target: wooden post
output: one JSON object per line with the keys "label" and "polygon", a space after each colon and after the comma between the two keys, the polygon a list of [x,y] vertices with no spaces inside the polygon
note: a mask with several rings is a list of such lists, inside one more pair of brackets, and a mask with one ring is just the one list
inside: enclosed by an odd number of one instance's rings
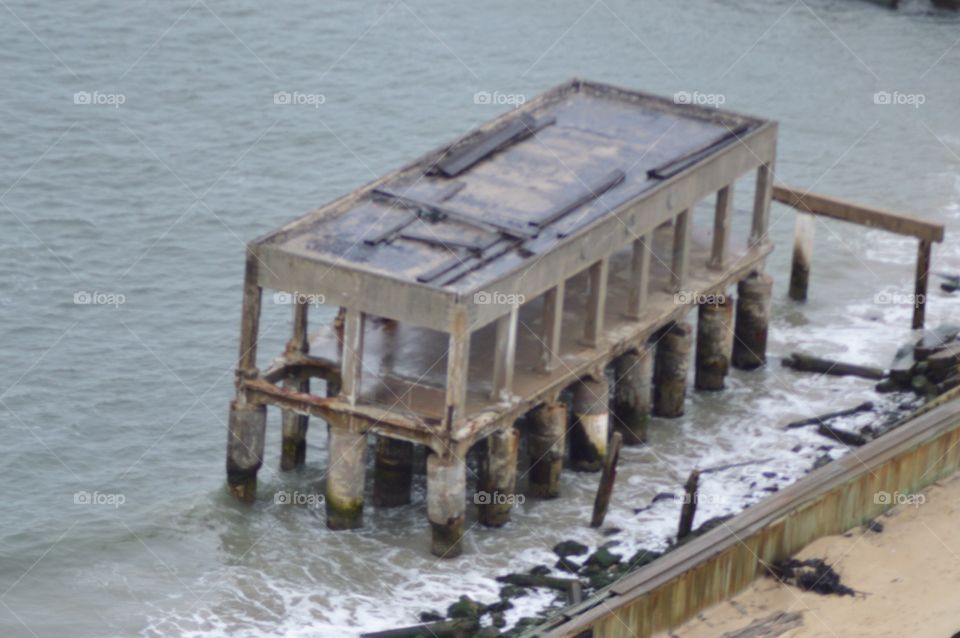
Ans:
{"label": "wooden post", "polygon": [[683,321],[669,325],[665,328],[657,343],[654,376],[654,400],[653,411],[655,415],[663,417],[678,417],[683,415],[690,355],[692,344],[692,329],[689,323]]}
{"label": "wooden post", "polygon": [[755,197],[751,232],[749,242],[751,248],[767,240],[769,213],[774,178],[773,159],[769,162],[761,165],[757,170]]}
{"label": "wooden post", "polygon": [[545,293],[543,306],[540,368],[541,372],[550,372],[560,365],[561,343],[561,336],[565,287],[566,282],[562,281]]}
{"label": "wooden post", "polygon": [[470,341],[471,335],[467,328],[465,315],[458,313],[452,324],[449,335],[446,383],[445,410],[444,424],[447,431],[452,432],[456,424],[466,416],[467,378],[468,372]]}
{"label": "wooden post", "polygon": [[493,368],[493,380],[491,398],[496,401],[508,399],[512,391],[515,362],[518,320],[518,305],[513,305],[509,313],[499,318],[496,323],[496,329]]}
{"label": "wooden post", "polygon": [[574,422],[571,432],[571,444],[570,448],[571,466],[576,471],[600,471],[607,448],[609,423],[608,395],[609,391],[607,377],[601,372],[594,377],[584,378],[574,383],[573,394],[573,404]]}
{"label": "wooden post", "polygon": [[452,558],[462,554],[462,539],[464,532],[466,485],[466,472],[464,459],[454,454],[442,457],[432,452],[427,456],[427,511],[432,533],[431,552],[436,556],[443,558]]}
{"label": "wooden post", "polygon": [[733,183],[721,189],[717,193],[715,212],[713,241],[711,257],[709,267],[715,270],[722,270],[725,264],[733,204]]}
{"label": "wooden post", "polygon": [[607,512],[613,489],[616,476],[616,468],[623,439],[621,433],[615,432],[612,436],[611,441],[604,460],[603,468],[596,497],[590,526],[594,528],[601,528]]}
{"label": "wooden post", "polygon": [[922,239],[919,241],[916,271],[916,277],[913,320],[912,325],[912,329],[919,329],[923,328],[925,321],[925,309],[928,286],[928,281],[931,257],[931,244],[930,240]]}
{"label": "wooden post", "polygon": [[741,369],[752,369],[765,365],[768,324],[772,294],[773,280],[768,274],[754,272],[738,283],[738,299],[736,307],[735,336],[731,360],[734,367]]}
{"label": "wooden post", "polygon": [[699,304],[696,355],[695,388],[702,390],[720,390],[724,388],[724,381],[729,369],[734,337],[733,308],[732,300],[720,293],[711,303]]}
{"label": "wooden post", "polygon": [[693,469],[685,485],[685,492],[678,529],[677,540],[679,541],[689,535],[692,529],[696,511],[698,498],[699,470]]}
{"label": "wooden post", "polygon": [[373,503],[377,507],[389,508],[410,504],[413,467],[414,444],[410,442],[391,438],[382,435],[377,437],[375,454],[374,473]]}
{"label": "wooden post", "polygon": [[[282,418],[281,471],[291,471],[301,466],[305,463],[306,437],[308,426],[308,417],[289,410],[283,410]],[[287,343],[287,354],[301,353],[306,354],[309,349],[307,333],[308,306],[295,298],[293,308],[293,328],[291,340]],[[308,393],[310,384],[308,377],[284,379],[284,386],[288,388],[299,392]]]}
{"label": "wooden post", "polygon": [[366,432],[356,432],[349,428],[332,424],[328,429],[328,463],[326,473],[326,494],[325,498],[327,525],[331,530],[340,530],[360,528],[363,524],[363,505],[367,442]]}
{"label": "wooden post", "polygon": [[532,496],[540,498],[554,498],[559,496],[560,475],[562,471],[567,427],[567,405],[557,402],[546,402],[530,412],[530,428],[527,441],[527,447],[530,459],[529,480],[529,491]]}
{"label": "wooden post", "polygon": [[801,302],[807,300],[809,277],[812,263],[813,249],[816,221],[815,216],[798,211],[796,215],[794,237],[794,243],[789,291],[789,298]]}
{"label": "wooden post", "polygon": [[362,373],[362,361],[364,345],[365,314],[353,308],[347,308],[345,313],[342,363],[341,370],[341,392],[350,404],[354,405],[361,391]]}
{"label": "wooden post", "polygon": [[646,432],[651,406],[652,392],[651,388],[653,361],[653,355],[650,349],[643,345],[636,350],[629,351],[613,361],[614,381],[613,404],[612,412],[615,430],[621,433],[625,444],[636,445],[646,442]]}
{"label": "wooden post", "polygon": [[258,471],[262,465],[265,438],[266,416],[266,406],[248,404],[238,399],[230,403],[226,467],[229,492],[238,500],[245,503],[251,503],[255,500]]}
{"label": "wooden post", "polygon": [[501,527],[510,520],[510,512],[516,498],[517,464],[519,441],[519,431],[512,427],[494,432],[487,438],[485,454],[481,457],[479,481],[479,490],[475,496],[475,500],[479,507],[479,520],[483,525],[491,527]]}
{"label": "wooden post", "polygon": [[647,301],[649,281],[649,264],[652,251],[650,247],[651,235],[648,234],[633,240],[630,278],[631,282],[628,293],[626,316],[631,319],[640,319]]}
{"label": "wooden post", "polygon": [[603,337],[609,266],[609,259],[605,257],[592,265],[589,269],[589,296],[586,310],[583,341],[588,347],[598,347]]}
{"label": "wooden post", "polygon": [[673,292],[678,292],[686,285],[687,279],[689,244],[691,226],[690,221],[690,210],[684,210],[676,217],[674,228],[672,265],[671,270],[671,288]]}
{"label": "wooden post", "polygon": [[257,281],[257,261],[252,249],[248,247],[246,255],[237,377],[238,391],[236,399],[230,403],[228,422],[228,438],[226,452],[226,466],[228,490],[240,502],[253,503],[256,493],[257,473],[262,464],[266,423],[266,406],[253,404],[240,385],[243,380],[257,377],[256,361],[257,345],[262,298],[262,290]]}

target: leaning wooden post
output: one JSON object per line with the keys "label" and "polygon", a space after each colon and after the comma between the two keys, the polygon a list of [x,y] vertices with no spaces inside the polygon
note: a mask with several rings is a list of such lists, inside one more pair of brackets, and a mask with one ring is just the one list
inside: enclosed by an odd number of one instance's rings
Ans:
{"label": "leaning wooden post", "polygon": [[601,527],[607,512],[613,489],[616,476],[616,468],[623,439],[621,433],[615,432],[612,436],[605,459],[598,489],[595,499],[593,513],[590,526],[596,528]]}
{"label": "leaning wooden post", "polygon": [[390,438],[382,435],[377,437],[375,452],[373,498],[373,502],[376,507],[395,507],[409,504],[411,500],[411,491],[413,468],[414,443]]}
{"label": "leaning wooden post", "polygon": [[694,469],[689,476],[685,486],[684,498],[678,528],[677,540],[680,541],[691,533],[696,512],[698,497],[699,470]]}
{"label": "leaning wooden post", "polygon": [[764,273],[754,272],[738,283],[738,299],[736,307],[735,336],[732,358],[732,366],[741,369],[752,369],[765,365],[768,325],[773,283],[772,277]]}
{"label": "leaning wooden post", "polygon": [[688,322],[683,321],[671,324],[664,329],[656,346],[656,357],[654,367],[654,398],[653,411],[656,416],[672,418],[683,416],[690,355],[692,347],[692,328]]}
{"label": "leaning wooden post", "polygon": [[794,243],[789,291],[789,297],[796,301],[803,301],[807,299],[809,279],[812,261],[816,219],[813,215],[808,214],[798,211],[796,217],[794,235]]}
{"label": "leaning wooden post", "polygon": [[559,496],[560,475],[562,471],[567,427],[567,405],[557,402],[546,402],[530,412],[530,428],[527,440],[527,447],[530,459],[529,480],[529,491],[531,496],[542,498],[554,498]]}
{"label": "leaning wooden post", "polygon": [[356,431],[349,427],[331,424],[328,430],[328,462],[326,474],[326,494],[325,498],[327,525],[331,530],[340,530],[360,528],[363,524],[363,505],[367,442],[367,436],[365,432]]}
{"label": "leaning wooden post", "polygon": [[635,350],[629,351],[613,361],[614,382],[613,403],[612,411],[615,430],[621,433],[625,444],[630,445],[637,445],[645,442],[647,428],[651,407],[652,391],[651,387],[653,364],[653,352],[644,345]]}
{"label": "leaning wooden post", "polygon": [[608,395],[609,390],[606,376],[601,371],[594,376],[585,378],[574,383],[572,404],[574,419],[571,436],[570,456],[572,469],[579,471],[600,471],[608,443],[609,418]]}
{"label": "leaning wooden post", "polygon": [[[306,443],[306,437],[308,426],[308,417],[289,410],[283,410],[282,418],[281,471],[291,471],[303,465],[305,461]],[[294,298],[293,313],[293,333],[286,350],[288,356],[292,354],[306,354],[309,349],[307,334],[307,325],[308,305]],[[297,392],[308,393],[310,384],[309,378],[304,376],[300,378],[289,377],[284,380],[284,386]]]}
{"label": "leaning wooden post", "polygon": [[702,390],[720,390],[724,388],[724,381],[729,369],[734,337],[733,302],[723,294],[718,294],[711,302],[699,304],[696,355],[695,388]]}
{"label": "leaning wooden post", "polygon": [[479,483],[479,489],[474,499],[479,506],[479,520],[483,525],[491,527],[501,527],[509,521],[512,506],[516,498],[517,464],[519,441],[519,431],[512,426],[506,429],[496,431],[487,438],[485,454],[481,457]]}
{"label": "leaning wooden post", "polygon": [[923,328],[925,321],[925,307],[926,303],[931,256],[931,244],[930,240],[924,239],[919,240],[917,264],[916,269],[916,278],[914,304],[914,311],[912,325],[912,329],[919,329]]}
{"label": "leaning wooden post", "polygon": [[445,457],[431,452],[427,459],[427,509],[432,535],[431,550],[433,555],[443,558],[452,558],[461,555],[466,505],[466,471],[464,459],[450,451]]}
{"label": "leaning wooden post", "polygon": [[244,380],[256,378],[258,372],[256,366],[256,353],[262,297],[262,290],[257,281],[257,260],[252,248],[247,248],[238,365],[236,373],[237,397],[230,405],[228,424],[228,437],[226,455],[226,467],[228,487],[233,496],[242,502],[253,503],[256,493],[257,473],[262,465],[266,423],[266,407],[252,402],[243,386]]}

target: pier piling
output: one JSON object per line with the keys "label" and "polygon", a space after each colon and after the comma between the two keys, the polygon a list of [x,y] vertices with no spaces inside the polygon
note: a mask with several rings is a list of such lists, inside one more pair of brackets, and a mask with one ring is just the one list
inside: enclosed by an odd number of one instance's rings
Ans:
{"label": "pier piling", "polygon": [[736,308],[735,335],[732,356],[732,365],[740,369],[754,369],[766,364],[766,350],[768,326],[773,283],[772,276],[755,271],[738,283],[738,298]]}
{"label": "pier piling", "polygon": [[442,457],[432,452],[427,459],[427,511],[432,533],[431,552],[436,556],[443,558],[453,558],[462,554],[462,539],[464,532],[466,481],[466,467],[463,459],[453,454]]}
{"label": "pier piling", "polygon": [[[282,410],[282,421],[281,471],[291,471],[303,465],[305,461],[306,443],[306,437],[308,426],[308,417],[289,410]],[[309,347],[307,336],[307,321],[308,305],[295,300],[293,308],[293,334],[287,345],[287,354],[307,354]],[[309,393],[310,385],[308,377],[289,377],[284,380],[284,387],[298,392]]]}
{"label": "pier piling", "polygon": [[554,498],[559,496],[560,475],[562,470],[567,428],[567,405],[559,402],[545,402],[530,412],[530,421],[531,425],[527,441],[527,447],[530,459],[529,482],[529,492],[531,496],[542,498]]}
{"label": "pier piling", "polygon": [[481,458],[479,488],[476,500],[479,506],[479,519],[482,524],[489,527],[501,527],[509,521],[511,509],[515,499],[517,475],[517,461],[519,442],[519,431],[512,427],[494,432],[487,438],[485,454]]}
{"label": "pier piling", "polygon": [[367,443],[366,432],[355,432],[345,427],[331,425],[329,429],[328,452],[328,462],[326,478],[326,505],[327,527],[333,530],[343,530],[361,528],[363,523],[363,504]]}
{"label": "pier piling", "polygon": [[608,398],[609,388],[606,376],[601,372],[592,377],[586,377],[573,384],[573,410],[574,422],[571,432],[571,445],[570,454],[571,466],[574,470],[593,472],[600,470],[606,453],[609,427],[609,415]]}
{"label": "pier piling", "polygon": [[621,432],[625,445],[637,445],[646,442],[646,433],[651,407],[652,391],[651,387],[653,364],[653,354],[649,348],[642,346],[636,350],[629,351],[613,361],[614,381],[613,408],[615,430]]}
{"label": "pier piling", "polygon": [[699,304],[696,353],[695,388],[702,390],[720,390],[724,388],[724,381],[729,369],[734,337],[733,312],[733,302],[728,298],[721,295],[709,303]]}
{"label": "pier piling", "polygon": [[378,436],[375,451],[373,501],[375,507],[395,507],[409,504],[411,499],[411,493],[414,447],[413,443],[383,436]]}
{"label": "pier piling", "polygon": [[227,452],[227,476],[229,489],[232,495],[241,502],[252,503],[256,494],[257,472],[261,468],[264,449],[266,422],[266,406],[243,404],[237,400],[230,403]]}
{"label": "pier piling", "polygon": [[671,324],[665,328],[657,345],[654,372],[654,398],[653,411],[656,416],[672,418],[683,415],[690,355],[692,347],[692,328],[688,322],[682,321]]}

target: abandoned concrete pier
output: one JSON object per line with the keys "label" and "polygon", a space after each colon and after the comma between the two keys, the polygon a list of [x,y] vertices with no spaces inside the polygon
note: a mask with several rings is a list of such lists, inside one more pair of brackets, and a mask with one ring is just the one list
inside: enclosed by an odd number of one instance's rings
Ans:
{"label": "abandoned concrete pier", "polygon": [[[282,470],[303,464],[308,417],[320,417],[329,424],[326,494],[327,524],[334,530],[362,526],[368,434],[377,436],[373,505],[385,507],[408,504],[414,444],[427,448],[427,509],[435,555],[453,557],[461,552],[467,507],[465,458],[472,445],[483,443],[478,489],[500,497],[480,503],[480,522],[494,527],[507,523],[516,482],[520,434],[514,424],[525,415],[531,497],[556,497],[567,446],[572,468],[599,471],[613,427],[622,430],[626,444],[643,442],[648,414],[681,415],[694,346],[697,388],[718,391],[731,363],[748,369],[764,363],[771,281],[762,268],[772,247],[766,236],[777,138],[776,123],[575,79],[551,90],[457,140],[247,245],[236,399],[231,403],[227,455],[228,487],[239,500],[253,501],[263,457],[267,404],[283,409]],[[258,324],[264,288],[293,293],[292,335],[286,351],[262,371],[257,365]],[[756,186],[742,237],[734,236],[734,183],[755,174]],[[308,298],[341,308],[336,324],[308,334]],[[326,380],[326,397],[310,393],[310,379]],[[710,201],[708,220],[696,223],[697,204]],[[699,328],[695,332],[684,318],[701,305]],[[736,317],[726,291],[739,284]]]}

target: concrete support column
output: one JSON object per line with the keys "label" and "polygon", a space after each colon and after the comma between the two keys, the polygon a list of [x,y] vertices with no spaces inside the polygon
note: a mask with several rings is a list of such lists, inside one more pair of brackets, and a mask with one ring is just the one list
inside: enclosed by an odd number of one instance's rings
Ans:
{"label": "concrete support column", "polygon": [[237,400],[230,403],[226,466],[229,491],[239,502],[252,503],[256,496],[257,473],[262,465],[264,449],[266,422],[266,406],[262,405],[241,404]]}
{"label": "concrete support column", "polygon": [[734,333],[732,300],[723,295],[719,295],[709,303],[700,304],[698,311],[695,382],[695,388],[703,390],[720,390],[724,388],[724,381],[729,369]]}
{"label": "concrete support column", "polygon": [[[282,418],[281,471],[291,471],[302,466],[305,462],[306,446],[306,438],[308,427],[308,419],[307,415],[298,414],[290,410],[282,410]],[[286,388],[305,393],[309,393],[309,379],[291,379],[284,382]]]}
{"label": "concrete support column", "polygon": [[651,407],[652,391],[651,387],[653,364],[653,354],[646,346],[638,350],[625,353],[613,361],[614,378],[613,411],[615,429],[622,433],[624,444],[635,445],[646,442],[646,433]]}
{"label": "concrete support column", "polygon": [[434,453],[429,453],[427,460],[427,511],[432,533],[431,551],[436,557],[451,558],[458,556],[462,553],[462,538],[464,533],[466,486],[466,469],[464,459],[456,456],[441,457]]}
{"label": "concrete support column", "polygon": [[517,463],[519,443],[519,431],[512,427],[495,432],[487,438],[485,454],[481,457],[480,470],[480,477],[476,499],[479,506],[479,520],[484,526],[499,527],[509,522],[511,509],[515,500],[517,475]]}
{"label": "concrete support column", "polygon": [[413,443],[383,436],[378,436],[375,455],[373,502],[376,507],[394,507],[409,504],[411,499],[411,493],[414,447]]}
{"label": "concrete support column", "polygon": [[733,346],[732,361],[733,366],[742,369],[752,369],[765,365],[768,327],[773,283],[772,277],[766,274],[754,272],[739,282],[736,312],[735,338]]}
{"label": "concrete support column", "polygon": [[530,428],[527,445],[530,460],[529,481],[529,491],[531,496],[542,498],[554,498],[559,496],[559,485],[564,456],[567,426],[567,405],[559,402],[543,404],[530,412]]}
{"label": "concrete support column", "polygon": [[331,425],[328,429],[328,461],[326,479],[326,507],[327,527],[333,530],[355,529],[363,526],[363,504],[367,441],[366,433],[352,431],[345,427]]}
{"label": "concrete support column", "polygon": [[688,322],[683,321],[672,324],[665,329],[657,345],[654,375],[654,415],[664,417],[678,417],[683,415],[690,355],[692,347],[692,328]]}
{"label": "concrete support column", "polygon": [[584,378],[574,384],[573,393],[573,409],[574,423],[571,432],[571,467],[578,471],[600,471],[607,448],[609,426],[608,383],[605,374],[599,373],[596,378]]}

